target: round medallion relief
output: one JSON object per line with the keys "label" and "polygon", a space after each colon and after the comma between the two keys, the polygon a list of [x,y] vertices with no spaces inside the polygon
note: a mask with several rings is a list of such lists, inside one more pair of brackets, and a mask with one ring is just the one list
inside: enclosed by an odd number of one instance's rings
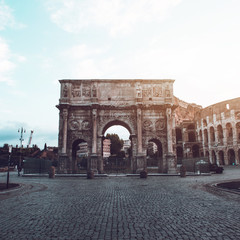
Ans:
{"label": "round medallion relief", "polygon": [[147,120],[143,122],[143,128],[146,130],[152,130],[153,124],[150,120]]}
{"label": "round medallion relief", "polygon": [[76,120],[72,120],[69,122],[69,126],[71,130],[78,130],[80,126],[79,122]]}
{"label": "round medallion relief", "polygon": [[162,120],[157,120],[155,123],[156,130],[163,130],[165,127],[165,123],[164,119],[160,119]]}

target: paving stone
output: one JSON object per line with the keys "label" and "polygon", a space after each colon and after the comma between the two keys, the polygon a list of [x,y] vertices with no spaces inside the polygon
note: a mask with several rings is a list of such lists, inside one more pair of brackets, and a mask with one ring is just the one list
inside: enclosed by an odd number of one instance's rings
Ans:
{"label": "paving stone", "polygon": [[[23,183],[23,188],[4,194],[0,194],[0,239],[45,239],[67,239],[71,240],[84,239],[120,239],[151,239],[201,239],[240,239],[240,224],[239,220],[240,210],[239,206],[240,195],[225,193],[218,193],[203,186],[208,183],[240,178],[240,171],[237,167],[227,169],[220,175],[181,178],[177,177],[148,177],[143,184],[142,179],[127,177],[96,178],[91,181],[81,178],[57,178],[53,179],[41,178],[23,178],[12,175],[10,181]],[[4,180],[6,175],[0,173],[0,181]]]}

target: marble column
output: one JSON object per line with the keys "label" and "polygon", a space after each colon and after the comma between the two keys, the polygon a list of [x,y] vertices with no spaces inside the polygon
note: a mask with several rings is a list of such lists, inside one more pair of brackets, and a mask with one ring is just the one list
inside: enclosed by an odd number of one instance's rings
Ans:
{"label": "marble column", "polygon": [[142,112],[140,108],[138,108],[137,111],[137,138],[138,150],[138,154],[142,154]]}
{"label": "marble column", "polygon": [[92,111],[92,115],[93,131],[92,147],[92,153],[95,154],[97,153],[97,109],[93,109]]}
{"label": "marble column", "polygon": [[65,154],[66,154],[67,150],[67,128],[68,120],[67,122],[68,114],[68,109],[63,109],[62,115],[63,117],[63,138],[62,149],[62,153]]}
{"label": "marble column", "polygon": [[172,119],[171,114],[172,116],[172,112],[171,108],[167,108],[166,110],[167,120],[167,132],[168,148],[168,154],[172,154],[173,152],[173,145],[172,130]]}
{"label": "marble column", "polygon": [[168,152],[166,156],[167,161],[168,165],[168,174],[175,174],[176,172],[176,166],[175,155],[173,153],[173,132],[172,134],[173,128],[172,114],[172,110],[171,108],[167,108],[166,110],[167,122],[167,146]]}
{"label": "marble column", "polygon": [[143,153],[142,140],[142,111],[139,107],[137,110],[137,147],[138,145],[137,152],[137,173],[145,169],[146,169],[146,154]]}
{"label": "marble column", "polygon": [[237,136],[237,128],[235,123],[232,123],[232,127],[233,137],[233,146],[237,146],[238,141]]}
{"label": "marble column", "polygon": [[92,126],[93,130],[92,143],[92,152],[91,156],[89,160],[90,161],[88,165],[88,170],[95,171],[93,172],[98,173],[97,167],[98,163],[97,148],[97,109],[93,109],[92,112],[92,121],[93,125]]}

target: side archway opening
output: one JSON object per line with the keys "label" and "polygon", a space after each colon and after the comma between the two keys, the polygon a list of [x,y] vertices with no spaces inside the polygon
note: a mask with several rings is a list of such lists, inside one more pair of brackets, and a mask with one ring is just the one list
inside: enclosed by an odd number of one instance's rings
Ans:
{"label": "side archway opening", "polygon": [[218,154],[219,156],[219,164],[221,165],[225,165],[224,157],[224,153],[221,149],[221,152],[220,150]]}
{"label": "side archway opening", "polygon": [[177,158],[177,164],[182,164],[183,154],[183,148],[179,146],[176,148]]}
{"label": "side archway opening", "polygon": [[73,173],[85,173],[87,170],[87,165],[89,154],[88,144],[85,140],[81,139],[77,139],[79,140],[75,140],[72,145],[72,155]]}
{"label": "side archway opening", "polygon": [[199,145],[193,145],[192,150],[193,158],[195,158],[199,157]]}
{"label": "side archway opening", "polygon": [[148,171],[152,168],[156,168],[156,169],[160,168],[161,170],[163,153],[162,148],[162,144],[160,140],[156,139],[151,139],[148,141],[147,152],[147,165]]}
{"label": "side archway opening", "polygon": [[236,163],[235,157],[235,153],[233,149],[229,149],[228,152],[228,164],[231,165],[235,165]]}

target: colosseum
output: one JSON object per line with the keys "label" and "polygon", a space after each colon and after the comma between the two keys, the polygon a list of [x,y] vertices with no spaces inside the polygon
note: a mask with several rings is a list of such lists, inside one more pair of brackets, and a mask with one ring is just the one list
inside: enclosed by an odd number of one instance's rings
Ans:
{"label": "colosseum", "polygon": [[190,104],[175,98],[175,101],[178,106],[176,110],[176,155],[178,164],[182,164],[182,159],[187,158],[207,157],[211,163],[215,163],[219,165],[232,165],[239,164],[240,160],[240,98],[228,100],[211,105],[205,108],[195,104]]}

